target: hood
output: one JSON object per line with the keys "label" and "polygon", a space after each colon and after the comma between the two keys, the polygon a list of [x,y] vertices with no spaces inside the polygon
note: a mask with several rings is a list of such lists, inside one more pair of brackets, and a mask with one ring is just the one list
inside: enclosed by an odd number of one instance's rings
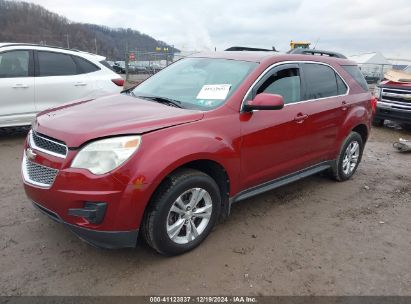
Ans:
{"label": "hood", "polygon": [[38,114],[36,121],[33,127],[36,131],[43,134],[65,142],[70,147],[77,147],[87,141],[97,138],[115,135],[128,134],[142,134],[156,130],[200,120],[204,116],[203,112],[192,110],[182,109],[146,100],[118,94],[99,98],[92,100],[78,101],[47,110]]}
{"label": "hood", "polygon": [[398,82],[387,80],[383,80],[379,85],[379,87],[386,88],[390,88],[407,89],[411,89],[411,82]]}

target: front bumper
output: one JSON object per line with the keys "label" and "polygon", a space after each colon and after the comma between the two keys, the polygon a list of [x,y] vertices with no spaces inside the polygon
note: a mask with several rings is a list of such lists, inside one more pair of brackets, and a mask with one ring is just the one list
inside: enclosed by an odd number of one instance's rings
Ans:
{"label": "front bumper", "polygon": [[133,177],[134,170],[132,162],[126,164],[119,170],[103,175],[95,175],[84,169],[71,168],[70,164],[78,151],[69,149],[66,157],[59,157],[36,148],[26,141],[22,164],[22,177],[26,194],[31,201],[35,202],[35,206],[50,217],[58,222],[62,223],[78,236],[91,244],[99,247],[108,248],[135,247],[139,228],[144,214],[145,207],[150,197],[149,184],[144,182],[144,177],[139,176]]}
{"label": "front bumper", "polygon": [[382,107],[377,105],[376,113],[375,115],[375,119],[384,119],[395,121],[401,123],[407,123],[411,124],[411,111],[403,110],[387,107]]}
{"label": "front bumper", "polygon": [[56,213],[46,208],[35,202],[32,204],[40,211],[55,221],[63,224],[78,237],[91,245],[101,248],[110,249],[124,248],[131,247],[135,247],[137,242],[138,235],[139,229],[128,231],[101,231],[80,227],[76,225],[70,224],[66,222]]}

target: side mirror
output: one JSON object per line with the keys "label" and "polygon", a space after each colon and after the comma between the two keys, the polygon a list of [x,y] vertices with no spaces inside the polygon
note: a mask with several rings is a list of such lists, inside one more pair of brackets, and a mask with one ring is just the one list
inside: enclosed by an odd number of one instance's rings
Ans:
{"label": "side mirror", "polygon": [[255,98],[244,105],[244,111],[261,110],[279,110],[283,108],[284,106],[284,101],[282,95],[263,93],[261,93],[257,95],[256,94]]}

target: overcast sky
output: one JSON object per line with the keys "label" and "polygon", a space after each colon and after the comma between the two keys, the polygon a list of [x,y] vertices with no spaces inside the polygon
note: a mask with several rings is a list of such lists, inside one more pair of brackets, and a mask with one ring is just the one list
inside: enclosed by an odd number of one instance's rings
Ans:
{"label": "overcast sky", "polygon": [[204,0],[200,1],[190,0],[154,0],[150,1],[114,0],[33,0],[32,2],[39,4],[52,11],[65,16],[72,21],[92,23],[115,27],[122,27],[135,29],[182,49],[191,50],[213,50],[215,46],[219,50],[235,45],[265,47],[274,46],[281,51],[288,51],[290,40],[307,40],[317,44],[317,49],[330,49],[350,55],[366,52],[381,51],[387,58],[411,58],[411,0],[300,0],[236,0]]}

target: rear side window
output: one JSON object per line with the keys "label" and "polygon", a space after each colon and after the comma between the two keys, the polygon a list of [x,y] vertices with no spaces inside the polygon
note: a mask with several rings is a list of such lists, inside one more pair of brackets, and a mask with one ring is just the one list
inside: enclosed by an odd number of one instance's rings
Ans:
{"label": "rear side window", "polygon": [[297,68],[291,68],[287,69],[280,70],[272,74],[257,90],[257,94],[264,93],[277,94],[282,96],[285,104],[297,102],[301,100],[301,91],[299,69]]}
{"label": "rear side window", "polygon": [[359,66],[352,65],[350,66],[346,65],[341,67],[352,76],[363,89],[367,91],[369,90],[368,87],[367,83],[363,75],[358,67]]}
{"label": "rear side window", "polygon": [[[308,91],[308,99],[316,99],[323,98],[340,95],[335,71],[330,67],[325,65],[306,63],[308,64],[304,64],[304,74],[306,78],[307,85]],[[343,86],[341,89],[343,90]]]}
{"label": "rear side window", "polygon": [[100,65],[101,64],[107,68],[113,71],[114,71],[114,70],[110,64],[105,60],[101,60],[103,61],[100,61]]}
{"label": "rear side window", "polygon": [[73,59],[70,55],[63,54],[51,52],[38,51],[39,76],[57,76],[74,75],[78,74],[76,65]]}
{"label": "rear side window", "polygon": [[78,57],[76,56],[72,56],[75,62],[77,63],[78,69],[79,74],[82,74],[94,72],[99,70],[101,69],[89,61],[83,58]]}
{"label": "rear side window", "polygon": [[0,78],[26,77],[30,76],[29,75],[29,51],[25,51],[13,51],[2,53],[0,53]]}

